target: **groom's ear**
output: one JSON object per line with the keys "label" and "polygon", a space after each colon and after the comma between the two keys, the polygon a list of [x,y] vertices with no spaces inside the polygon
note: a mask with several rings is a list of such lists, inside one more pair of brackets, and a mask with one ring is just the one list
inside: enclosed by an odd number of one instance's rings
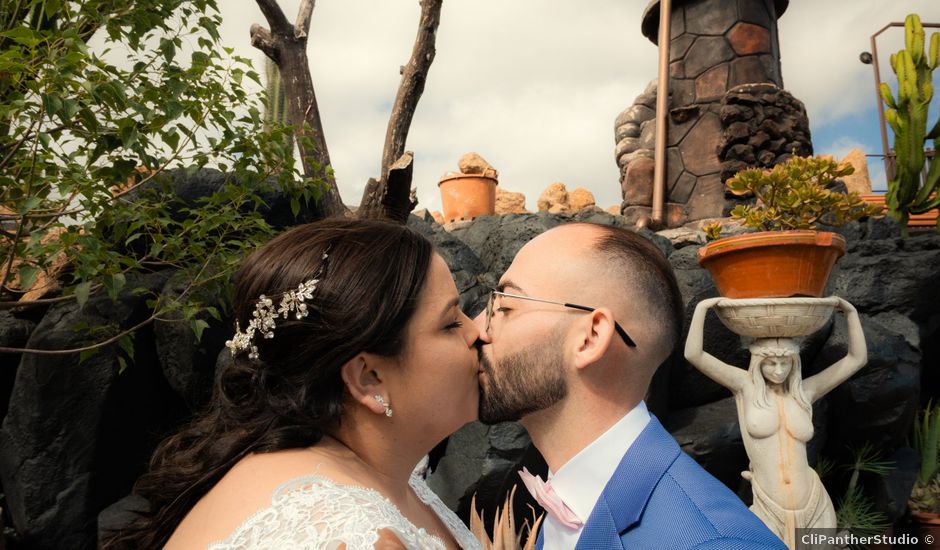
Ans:
{"label": "groom's ear", "polygon": [[585,317],[577,332],[577,345],[575,352],[574,364],[576,368],[584,368],[599,361],[607,351],[611,344],[614,336],[614,319],[611,311],[606,308],[598,308]]}
{"label": "groom's ear", "polygon": [[360,403],[376,414],[384,414],[385,408],[375,399],[375,395],[381,395],[388,402],[387,390],[384,386],[382,374],[383,370],[379,357],[368,353],[359,353],[344,364],[341,368],[341,376],[353,400]]}

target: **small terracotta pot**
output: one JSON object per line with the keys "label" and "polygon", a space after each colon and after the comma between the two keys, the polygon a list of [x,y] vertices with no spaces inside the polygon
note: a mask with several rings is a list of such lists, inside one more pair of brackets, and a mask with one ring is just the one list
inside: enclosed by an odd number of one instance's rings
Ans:
{"label": "small terracotta pot", "polygon": [[[922,214],[913,214],[909,217],[907,226],[912,229],[926,229],[935,228],[937,224],[938,214],[940,214],[940,209],[934,209]],[[860,196],[865,203],[880,205],[884,208],[884,214],[887,215],[886,195],[882,194],[865,194]]]}
{"label": "small terracotta pot", "polygon": [[[940,514],[934,513],[929,513],[915,512],[911,514],[911,522],[910,524],[911,534],[919,539],[917,548],[928,549],[936,549],[940,543]],[[928,537],[932,542],[928,543]]]}
{"label": "small terracotta pot", "polygon": [[699,248],[698,255],[699,264],[709,271],[721,295],[728,298],[767,298],[800,296],[809,297],[820,297],[824,289],[835,261],[845,253],[845,239],[836,233],[802,230],[761,232],[719,239]]}
{"label": "small terracotta pot", "polygon": [[491,176],[475,174],[457,174],[449,174],[442,178],[438,184],[441,191],[443,216],[445,223],[461,220],[471,220],[479,216],[495,214],[495,200],[497,180]]}

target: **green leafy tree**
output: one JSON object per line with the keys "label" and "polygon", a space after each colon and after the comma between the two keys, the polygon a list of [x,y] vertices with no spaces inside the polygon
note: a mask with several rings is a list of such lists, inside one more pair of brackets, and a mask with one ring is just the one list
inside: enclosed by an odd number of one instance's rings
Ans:
{"label": "green leafy tree", "polygon": [[[51,0],[4,2],[0,22],[0,308],[42,306],[54,301],[77,300],[81,305],[92,292],[105,291],[115,298],[124,288],[128,273],[175,268],[187,282],[184,291],[171,300],[152,297],[150,322],[159,318],[187,319],[198,336],[206,325],[199,312],[220,316],[197,297],[224,293],[229,276],[242,257],[274,232],[259,212],[270,193],[289,194],[293,213],[320,193],[321,183],[303,177],[295,167],[287,127],[263,122],[264,99],[246,93],[247,80],[261,81],[248,62],[220,44],[218,30],[221,20],[215,0],[90,0],[82,2]],[[186,204],[167,190],[168,175],[217,167],[227,178],[212,195]],[[128,350],[129,336],[136,327],[96,327],[85,352],[113,342]],[[54,298],[22,300],[40,284],[55,284]],[[102,39],[103,47],[89,48],[91,38]],[[33,350],[46,353],[71,353],[79,350]]]}

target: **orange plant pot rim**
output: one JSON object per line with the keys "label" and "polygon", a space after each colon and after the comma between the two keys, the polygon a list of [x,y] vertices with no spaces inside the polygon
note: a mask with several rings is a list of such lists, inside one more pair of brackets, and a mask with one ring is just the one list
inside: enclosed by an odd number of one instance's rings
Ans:
{"label": "orange plant pot rim", "polygon": [[438,183],[438,186],[451,181],[463,179],[480,179],[492,181],[494,185],[498,185],[498,180],[496,177],[479,174],[464,174],[456,173],[442,177]]}
{"label": "orange plant pot rim", "polygon": [[723,238],[707,243],[698,250],[698,262],[703,265],[715,256],[739,250],[769,246],[788,245],[798,245],[833,246],[838,249],[838,258],[845,254],[845,240],[841,235],[830,232],[807,230],[791,230],[789,231],[765,231]]}
{"label": "orange plant pot rim", "polygon": [[494,176],[479,174],[450,173],[445,175],[438,183],[442,201],[442,215],[446,223],[463,220],[471,220],[480,216],[491,215],[495,214],[495,200],[497,180]]}
{"label": "orange plant pot rim", "polygon": [[917,521],[922,524],[931,525],[940,525],[940,514],[927,512],[912,512],[911,517]]}
{"label": "orange plant pot rim", "polygon": [[728,298],[821,297],[835,261],[845,253],[845,239],[836,233],[804,230],[787,231],[753,233],[716,240],[698,249],[698,263],[709,272],[721,296]]}

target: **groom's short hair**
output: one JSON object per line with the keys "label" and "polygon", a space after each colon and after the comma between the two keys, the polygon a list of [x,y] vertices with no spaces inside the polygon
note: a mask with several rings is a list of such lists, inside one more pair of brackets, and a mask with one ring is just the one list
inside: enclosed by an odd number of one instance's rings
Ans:
{"label": "groom's short hair", "polygon": [[657,352],[652,355],[659,358],[656,368],[671,355],[680,339],[684,320],[684,305],[673,269],[664,254],[647,238],[631,230],[611,226],[597,225],[602,234],[593,244],[593,249],[621,275],[616,278],[616,286],[612,290],[644,302],[634,308],[635,314],[662,330],[653,330],[655,341],[650,343]]}

